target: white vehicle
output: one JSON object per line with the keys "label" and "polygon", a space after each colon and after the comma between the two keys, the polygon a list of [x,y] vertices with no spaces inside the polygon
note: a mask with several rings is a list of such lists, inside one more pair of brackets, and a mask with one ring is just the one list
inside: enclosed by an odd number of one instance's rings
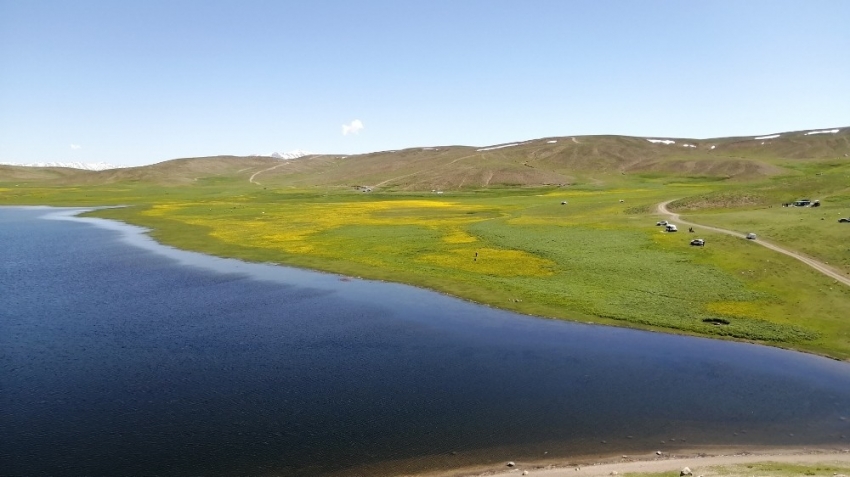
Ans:
{"label": "white vehicle", "polygon": [[664,226],[668,225],[668,222],[665,220],[661,220],[663,221],[659,221],[655,224],[658,226]]}
{"label": "white vehicle", "polygon": [[746,235],[746,239],[751,240],[755,240],[757,237],[758,236],[754,233],[749,233]]}
{"label": "white vehicle", "polygon": [[666,232],[677,232],[678,230],[676,225],[672,224],[667,224],[665,227]]}

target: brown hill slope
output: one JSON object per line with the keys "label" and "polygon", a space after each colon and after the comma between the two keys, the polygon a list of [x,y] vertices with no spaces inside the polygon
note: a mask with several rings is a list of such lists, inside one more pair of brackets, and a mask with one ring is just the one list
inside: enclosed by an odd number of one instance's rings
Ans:
{"label": "brown hill slope", "polygon": [[664,139],[674,143],[651,142],[646,138],[615,136],[594,136],[547,138],[484,148],[454,146],[433,148],[418,148],[351,156],[315,156],[298,160],[257,177],[265,184],[300,186],[362,186],[408,190],[451,189],[466,187],[561,184],[584,178],[614,174],[652,174],[678,176],[695,176],[737,180],[749,180],[780,174],[785,170],[782,166],[790,161],[844,158],[850,151],[850,128],[835,134],[806,135],[802,132],[783,134],[774,139],[726,138],[701,140],[685,139]]}
{"label": "brown hill slope", "polygon": [[807,134],[805,130],[761,137],[741,137],[708,139],[650,138],[619,136],[583,136],[546,138],[481,148],[462,146],[415,148],[356,155],[315,155],[292,160],[282,160],[269,157],[247,157],[225,156],[178,159],[147,166],[98,172],[10,167],[0,168],[0,182],[11,180],[49,182],[57,185],[138,182],[169,185],[203,183],[215,180],[254,181],[265,186],[286,187],[369,187],[375,189],[416,190],[472,188],[500,186],[533,186],[570,183],[579,180],[591,180],[608,175],[637,174],[704,177],[728,180],[751,180],[783,173],[788,165],[799,161],[850,160],[850,128],[840,128],[839,133]]}
{"label": "brown hill slope", "polygon": [[13,181],[32,182],[58,186],[69,185],[87,185],[138,182],[168,185],[191,184],[201,179],[220,178],[244,179],[246,181],[253,172],[280,164],[280,160],[269,157],[212,156],[211,157],[174,159],[151,165],[99,171],[91,171],[67,168],[46,168],[15,166],[0,166],[0,182],[9,182]]}
{"label": "brown hill slope", "polygon": [[164,184],[183,184],[216,177],[235,178],[243,177],[247,181],[250,175],[260,169],[267,168],[279,164],[280,160],[269,157],[212,156],[213,157],[175,159],[147,166],[102,171],[95,180],[106,182],[118,182],[135,181],[152,182]]}
{"label": "brown hill slope", "polygon": [[90,171],[68,168],[46,167],[29,167],[0,165],[0,181],[5,182],[48,182],[68,180],[71,181],[82,181],[90,175]]}
{"label": "brown hill slope", "polygon": [[709,141],[717,142],[717,150],[731,156],[737,156],[778,160],[817,160],[850,157],[850,128],[835,128],[830,130],[838,129],[839,133],[831,133],[811,134],[812,131],[800,131],[781,133],[775,138],[768,138],[772,135],[749,137],[723,138]]}

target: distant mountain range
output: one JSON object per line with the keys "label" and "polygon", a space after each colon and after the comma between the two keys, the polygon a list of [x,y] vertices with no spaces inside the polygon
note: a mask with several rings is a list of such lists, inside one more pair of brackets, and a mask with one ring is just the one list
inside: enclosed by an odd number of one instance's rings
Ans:
{"label": "distant mountain range", "polygon": [[[101,162],[94,163],[72,162],[45,162],[23,163],[0,162],[0,165],[32,167],[57,168],[67,168],[94,171],[100,171],[124,168],[129,166],[122,166]],[[311,155],[312,153],[298,149],[291,151],[282,153],[274,152],[267,154],[254,154],[249,157],[270,157],[278,159],[289,160]]]}
{"label": "distant mountain range", "polygon": [[77,169],[93,171],[98,171],[121,168],[126,166],[119,166],[102,162],[93,163],[71,162],[41,162],[21,164],[20,163],[0,162],[0,165],[32,167],[49,167],[53,168],[57,167]]}
{"label": "distant mountain range", "polygon": [[[625,175],[636,175],[661,181],[665,178],[687,177],[691,180],[714,181],[753,181],[781,175],[796,175],[810,161],[830,161],[838,166],[850,162],[850,127],[773,133],[754,136],[700,139],[658,136],[642,137],[607,135],[550,137],[484,146],[443,145],[349,155],[337,154],[312,154],[298,150],[282,153],[256,154],[252,156],[217,156],[175,159],[144,166],[85,171],[92,165],[39,163],[27,168],[0,165],[0,182],[46,181],[58,184],[141,182],[156,184],[206,184],[205,179],[219,181],[225,178],[272,187],[286,187],[304,189],[331,187],[403,191],[451,190],[498,187],[561,186],[565,184],[615,182]],[[104,169],[114,166],[100,164],[94,166]]]}

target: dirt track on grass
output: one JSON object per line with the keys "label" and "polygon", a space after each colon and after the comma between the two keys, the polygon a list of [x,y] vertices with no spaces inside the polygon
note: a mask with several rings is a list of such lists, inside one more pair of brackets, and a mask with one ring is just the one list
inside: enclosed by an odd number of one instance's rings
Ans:
{"label": "dirt track on grass", "polygon": [[[770,249],[796,259],[800,261],[821,273],[847,286],[850,286],[850,277],[849,277],[821,262],[803,255],[797,252],[790,250],[760,239],[753,240],[753,242]],[[703,225],[687,221],[681,219],[679,214],[669,211],[666,206],[673,200],[658,204],[657,209],[658,213],[665,215],[671,220],[683,224],[694,227],[734,236],[739,238],[746,239],[746,235],[742,233],[716,227]]]}

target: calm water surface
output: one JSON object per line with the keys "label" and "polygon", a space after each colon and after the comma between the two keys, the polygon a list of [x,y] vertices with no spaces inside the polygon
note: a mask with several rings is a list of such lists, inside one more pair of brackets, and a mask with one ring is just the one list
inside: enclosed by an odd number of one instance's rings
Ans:
{"label": "calm water surface", "polygon": [[209,257],[159,246],[132,227],[95,219],[69,219],[70,210],[0,207],[0,475],[354,475],[366,470],[374,475],[466,464],[598,453],[621,453],[715,444],[814,445],[844,446],[850,427],[850,367],[845,363],[766,347],[532,318],[479,306],[411,287]]}

